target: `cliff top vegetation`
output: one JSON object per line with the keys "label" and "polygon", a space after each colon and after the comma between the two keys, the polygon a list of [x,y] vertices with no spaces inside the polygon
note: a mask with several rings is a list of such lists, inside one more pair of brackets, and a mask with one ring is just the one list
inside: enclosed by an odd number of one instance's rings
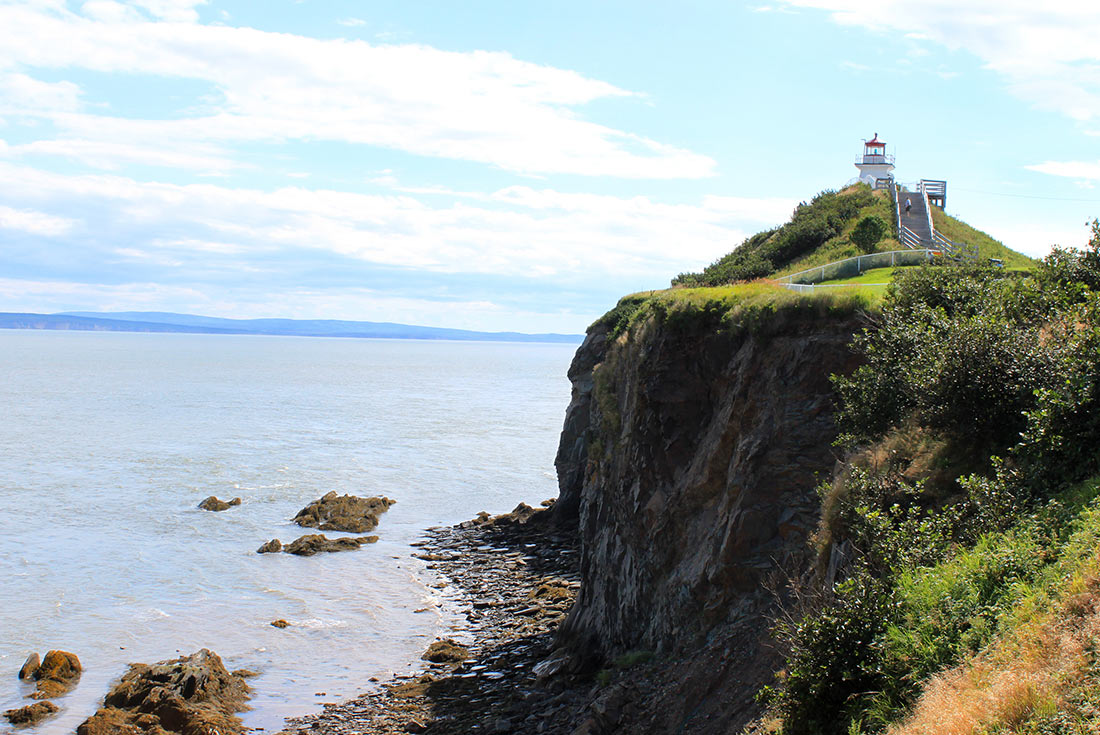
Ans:
{"label": "cliff top vegetation", "polygon": [[635,293],[621,298],[615,307],[595,322],[590,329],[606,325],[614,338],[652,317],[660,322],[700,328],[717,328],[754,331],[777,328],[783,320],[778,317],[847,315],[874,307],[879,295],[869,289],[855,288],[803,294],[782,287],[771,281],[758,280],[713,287],[685,287]]}
{"label": "cliff top vegetation", "polygon": [[847,459],[844,470],[822,488],[822,518],[816,541],[820,569],[839,570],[797,599],[776,632],[787,647],[786,663],[775,687],[767,692],[782,733],[1067,733],[1096,732],[1100,718],[1100,464],[1100,236],[1100,223],[1093,223],[1093,237],[1086,251],[1056,250],[1027,275],[989,267],[909,269],[889,287],[873,325],[854,341],[865,362],[850,376],[836,378]]}
{"label": "cliff top vegetation", "polygon": [[[885,190],[874,191],[865,184],[857,184],[840,191],[825,191],[796,207],[789,222],[779,227],[758,233],[748,238],[732,251],[697,273],[682,273],[672,280],[672,285],[685,287],[718,286],[730,283],[783,275],[865,253],[853,240],[853,232],[862,220],[877,217],[891,224],[888,234],[872,248],[871,253],[902,249],[893,230],[895,219],[892,199]],[[1008,248],[998,241],[932,206],[934,226],[949,239],[978,247],[980,260],[1000,259],[1006,268],[1031,268],[1035,261]]]}

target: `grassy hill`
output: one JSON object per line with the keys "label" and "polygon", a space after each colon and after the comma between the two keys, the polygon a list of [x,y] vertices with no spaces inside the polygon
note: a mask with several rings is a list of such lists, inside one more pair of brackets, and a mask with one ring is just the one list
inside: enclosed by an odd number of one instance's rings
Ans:
{"label": "grassy hill", "polygon": [[1006,268],[1029,268],[1035,265],[1035,261],[1029,257],[1012,250],[990,236],[947,214],[937,207],[932,207],[932,216],[934,228],[950,240],[978,246],[980,260],[985,261],[991,258],[1001,259]]}
{"label": "grassy hill", "polygon": [[[885,190],[872,191],[866,184],[857,184],[840,191],[825,191],[796,207],[789,222],[779,227],[758,233],[748,238],[738,247],[698,273],[682,273],[672,280],[672,285],[689,287],[716,286],[761,278],[780,276],[862,254],[850,237],[858,222],[868,215],[877,215],[890,224],[890,231],[872,251],[879,252],[902,249],[892,232],[895,219],[892,199]],[[953,241],[977,246],[981,259],[998,258],[1009,268],[1030,268],[1036,261],[1008,248],[988,235],[933,207],[933,216],[935,228]]]}

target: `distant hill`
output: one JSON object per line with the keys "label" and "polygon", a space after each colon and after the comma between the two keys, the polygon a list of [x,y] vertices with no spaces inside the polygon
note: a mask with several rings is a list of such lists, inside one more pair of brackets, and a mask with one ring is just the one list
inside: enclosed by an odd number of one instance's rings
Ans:
{"label": "distant hill", "polygon": [[0,313],[0,328],[99,331],[297,336],[468,341],[579,343],[584,336],[564,334],[527,334],[515,332],[485,332],[389,323],[331,320],[262,319],[239,320],[183,314],[155,312],[71,312],[56,314]]}

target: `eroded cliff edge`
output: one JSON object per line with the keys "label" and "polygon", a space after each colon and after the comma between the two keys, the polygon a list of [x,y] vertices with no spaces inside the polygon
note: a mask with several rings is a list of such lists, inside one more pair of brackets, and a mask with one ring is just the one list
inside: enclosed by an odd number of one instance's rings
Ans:
{"label": "eroded cliff edge", "polygon": [[751,318],[704,310],[644,309],[629,319],[613,312],[592,326],[569,371],[573,389],[557,456],[560,496],[555,509],[559,523],[575,525],[581,541],[582,590],[559,635],[560,644],[573,655],[573,670],[598,669],[630,652],[652,652],[656,663],[620,685],[626,709],[599,723],[603,732],[625,731],[644,725],[646,732],[726,732],[743,726],[758,712],[752,695],[773,677],[779,655],[769,643],[770,621],[784,577],[801,574],[808,564],[807,541],[819,517],[817,487],[835,468],[834,392],[828,376],[853,371],[857,359],[847,345],[860,326],[859,312],[792,308]]}

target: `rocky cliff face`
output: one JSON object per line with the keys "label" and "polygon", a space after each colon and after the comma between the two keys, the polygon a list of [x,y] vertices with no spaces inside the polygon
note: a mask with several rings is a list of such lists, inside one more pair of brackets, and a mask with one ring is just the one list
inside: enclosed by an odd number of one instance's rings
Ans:
{"label": "rocky cliff face", "polygon": [[819,515],[815,486],[833,470],[834,406],[829,374],[854,370],[856,360],[847,346],[857,326],[855,317],[779,316],[754,333],[718,328],[713,323],[648,320],[617,338],[601,323],[590,330],[569,371],[574,388],[556,461],[561,495],[555,509],[561,523],[577,523],[582,545],[582,590],[561,632],[562,643],[590,666],[601,666],[628,651],[652,651],[671,664],[662,669],[669,685],[632,693],[650,732],[725,732],[754,713],[750,694],[771,675],[767,617],[772,601],[766,583],[798,568]]}

